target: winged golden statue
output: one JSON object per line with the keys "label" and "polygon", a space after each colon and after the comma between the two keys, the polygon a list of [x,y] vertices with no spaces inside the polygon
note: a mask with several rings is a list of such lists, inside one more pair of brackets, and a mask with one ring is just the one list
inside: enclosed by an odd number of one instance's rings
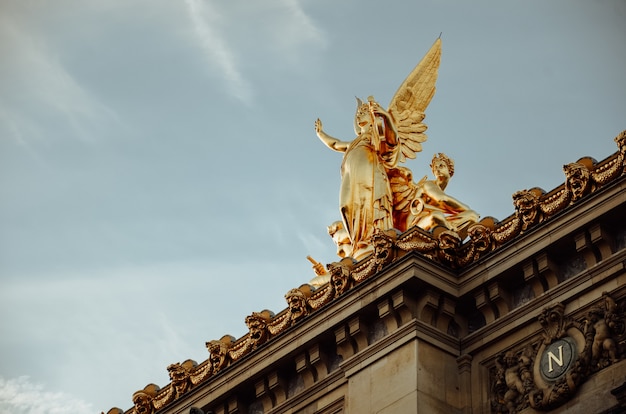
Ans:
{"label": "winged golden statue", "polygon": [[422,196],[419,190],[421,183],[413,183],[410,169],[398,165],[422,151],[422,143],[428,139],[425,133],[427,126],[423,122],[426,110],[434,95],[441,53],[440,37],[400,86],[386,111],[370,96],[366,103],[357,98],[357,107],[354,124],[356,136],[352,141],[344,141],[333,137],[324,132],[321,121],[317,119],[315,123],[316,132],[321,141],[332,150],[344,153],[341,168],[340,209],[341,219],[350,239],[352,257],[358,260],[371,252],[373,248],[370,242],[375,230],[387,230],[395,227],[403,232],[414,219],[411,208],[415,211],[416,199]]}

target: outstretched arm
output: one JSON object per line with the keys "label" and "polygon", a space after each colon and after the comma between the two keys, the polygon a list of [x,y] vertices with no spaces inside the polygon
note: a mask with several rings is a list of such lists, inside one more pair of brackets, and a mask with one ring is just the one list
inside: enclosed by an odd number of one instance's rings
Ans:
{"label": "outstretched arm", "polygon": [[349,142],[342,141],[329,135],[323,131],[322,124],[321,120],[318,118],[315,123],[315,127],[317,135],[324,144],[331,149],[340,152],[344,152],[348,149]]}
{"label": "outstretched arm", "polygon": [[455,213],[470,210],[469,206],[466,205],[455,198],[447,194],[433,181],[428,181],[422,184],[421,193],[427,204],[431,206],[434,206],[442,210],[450,213],[455,212]]}

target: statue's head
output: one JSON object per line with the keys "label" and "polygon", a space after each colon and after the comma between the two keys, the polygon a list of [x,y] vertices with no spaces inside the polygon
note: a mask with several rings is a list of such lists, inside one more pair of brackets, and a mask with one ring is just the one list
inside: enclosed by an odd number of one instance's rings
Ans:
{"label": "statue's head", "polygon": [[505,352],[504,359],[506,366],[510,368],[515,366],[517,362],[517,358],[513,351],[508,350],[510,351]]}
{"label": "statue's head", "polygon": [[453,160],[449,158],[446,154],[442,153],[438,153],[433,156],[430,166],[432,171],[436,178],[443,177],[448,179],[454,175],[454,164]]}
{"label": "statue's head", "polygon": [[368,102],[364,103],[362,100],[357,97],[356,99],[357,103],[357,107],[354,122],[354,128],[357,135],[361,133],[365,127],[371,124],[372,119],[370,111],[370,106],[378,106],[378,104],[371,95],[368,98]]}
{"label": "statue's head", "polygon": [[350,239],[349,235],[347,231],[344,227],[342,221],[336,221],[329,226],[328,227],[328,233],[331,237],[335,243],[337,247],[337,255],[342,258],[350,257],[352,253],[352,248]]}

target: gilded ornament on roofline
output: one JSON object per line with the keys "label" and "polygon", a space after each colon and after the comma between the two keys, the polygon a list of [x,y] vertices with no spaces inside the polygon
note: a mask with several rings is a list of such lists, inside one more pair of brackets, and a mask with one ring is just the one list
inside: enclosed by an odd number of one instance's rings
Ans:
{"label": "gilded ornament on roofline", "polygon": [[512,196],[515,208],[515,214],[517,218],[521,220],[523,232],[527,229],[540,221],[541,216],[541,212],[539,208],[539,201],[541,196],[545,193],[542,189],[536,187],[530,190],[522,190],[515,192]]}
{"label": "gilded ornament on roofline", "polygon": [[593,159],[589,157],[585,157],[577,162],[567,164],[562,167],[566,177],[565,189],[570,199],[570,203],[574,203],[590,192],[591,192],[591,170],[595,163]]}
{"label": "gilded ornament on roofline", "polygon": [[132,395],[132,399],[134,406],[134,414],[152,414],[155,409],[153,402],[158,393],[160,389],[156,384],[149,384],[141,390],[137,391]]}
{"label": "gilded ornament on roofline", "polygon": [[288,319],[291,325],[292,324],[308,315],[310,311],[310,307],[307,302],[312,293],[311,285],[306,284],[290,290],[284,295],[288,305]]}
{"label": "gilded ornament on roofline", "polygon": [[395,242],[397,238],[397,230],[392,230],[384,231],[377,229],[374,233],[371,244],[373,252],[368,259],[356,265],[353,269],[351,276],[355,283],[359,283],[378,272],[385,266],[390,263],[395,259]]}
{"label": "gilded ornament on roofline", "polygon": [[345,258],[338,262],[334,262],[329,265],[330,275],[330,283],[334,291],[335,296],[340,296],[351,288],[353,282],[351,276],[352,270],[354,266],[354,261],[349,258]]}
{"label": "gilded ornament on roofline", "polygon": [[213,340],[206,342],[206,347],[210,354],[209,360],[211,364],[211,374],[214,375],[226,367],[227,367],[231,360],[231,356],[229,355],[229,351],[235,341],[234,337],[230,335],[225,335],[219,340]]}
{"label": "gilded ornament on roofline", "polygon": [[185,360],[182,364],[178,363],[170,364],[167,368],[171,382],[171,386],[174,392],[173,398],[176,399],[180,397],[190,389],[192,385],[191,378],[191,374],[197,366],[196,362],[192,360]]}
{"label": "gilded ornament on roofline", "polygon": [[266,342],[270,336],[268,325],[274,316],[274,313],[268,310],[264,310],[260,312],[254,312],[250,315],[246,317],[245,322],[249,330],[246,351],[254,349]]}

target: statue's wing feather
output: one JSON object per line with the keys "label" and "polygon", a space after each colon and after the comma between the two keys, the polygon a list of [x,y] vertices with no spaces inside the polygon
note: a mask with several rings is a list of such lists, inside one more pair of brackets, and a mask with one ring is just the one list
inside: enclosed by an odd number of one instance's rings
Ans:
{"label": "statue's wing feather", "polygon": [[407,77],[393,97],[389,106],[389,111],[394,118],[397,128],[402,151],[401,162],[408,158],[415,158],[415,153],[422,150],[421,145],[427,138],[425,133],[427,126],[422,122],[425,117],[425,112],[435,93],[435,85],[438,75],[441,53],[441,40],[439,37],[420,62]]}

